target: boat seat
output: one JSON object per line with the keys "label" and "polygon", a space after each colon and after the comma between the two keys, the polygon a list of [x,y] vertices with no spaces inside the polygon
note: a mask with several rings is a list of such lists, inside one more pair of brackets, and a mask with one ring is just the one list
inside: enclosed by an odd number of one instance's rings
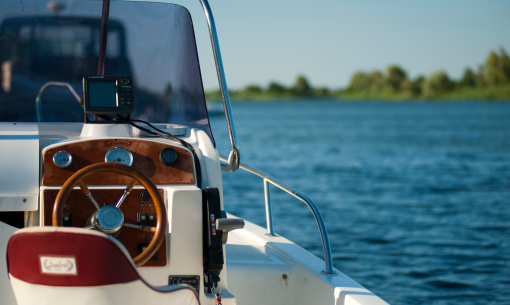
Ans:
{"label": "boat seat", "polygon": [[125,247],[113,237],[96,231],[76,228],[54,227],[32,227],[19,230],[10,238],[7,249],[7,263],[10,279],[18,305],[39,304],[49,304],[56,305],[71,304],[75,305],[88,304],[100,305],[125,304],[129,305],[152,304],[199,304],[198,298],[192,287],[187,285],[175,285],[159,287],[152,286],[142,279]]}

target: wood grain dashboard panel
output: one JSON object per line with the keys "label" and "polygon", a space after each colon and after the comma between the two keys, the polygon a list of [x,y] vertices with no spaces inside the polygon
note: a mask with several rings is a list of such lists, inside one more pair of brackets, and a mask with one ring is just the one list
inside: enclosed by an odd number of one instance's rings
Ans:
{"label": "wood grain dashboard panel", "polygon": [[[131,151],[133,155],[133,167],[141,171],[156,184],[162,185],[169,184],[195,184],[195,180],[193,162],[193,158],[190,152],[183,148],[162,143],[143,140],[131,139],[102,139],[98,140],[89,140],[65,144],[48,149],[43,156],[43,166],[42,185],[47,186],[62,186],[68,178],[79,170],[89,165],[102,162],[105,162],[105,156],[108,150],[119,145]],[[124,176],[114,173],[101,173],[86,178],[84,181],[87,185],[126,185],[131,181],[130,177]],[[53,162],[53,157],[55,153],[62,150],[69,152],[72,156],[72,162],[70,166],[66,168],[57,167]],[[176,163],[170,166],[163,165],[159,159],[160,152],[166,148],[172,148],[176,150],[178,155],[178,159]]]}
{"label": "wood grain dashboard panel", "polygon": [[[71,213],[71,227],[85,227],[89,217],[96,209],[88,197],[85,196],[81,190],[77,189],[71,192],[65,204],[64,213]],[[148,201],[143,201],[140,196],[142,189],[133,189],[131,193],[127,196],[120,209],[124,215],[125,223],[137,224],[137,213],[155,212],[154,203],[152,199]],[[149,243],[151,238],[150,233],[131,228],[124,227],[122,233],[117,238],[127,249],[132,258],[139,254],[139,244]],[[105,204],[115,205],[123,193],[124,189],[91,189],[92,194],[98,203],[102,206]],[[52,226],[52,216],[54,203],[59,190],[44,190],[44,207],[43,226]],[[166,236],[165,234],[165,240],[157,252],[157,261],[149,261],[142,266],[163,266],[167,265]],[[164,194],[163,190],[159,190],[161,194],[164,199]],[[152,208],[148,207],[152,204]]]}

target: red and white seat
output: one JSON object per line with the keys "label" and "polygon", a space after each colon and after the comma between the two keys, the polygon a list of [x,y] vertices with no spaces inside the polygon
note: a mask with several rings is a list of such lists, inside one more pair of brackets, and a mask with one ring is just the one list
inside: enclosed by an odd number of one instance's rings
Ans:
{"label": "red and white seat", "polygon": [[151,286],[141,278],[124,246],[114,238],[100,232],[82,229],[58,227],[33,227],[19,230],[10,238],[7,250],[7,262],[10,280],[19,305],[38,304],[49,304],[56,305],[71,304],[75,305],[88,304],[100,305],[125,304],[129,305],[152,304],[199,304],[198,298],[194,290],[188,285],[177,285],[158,287]]}

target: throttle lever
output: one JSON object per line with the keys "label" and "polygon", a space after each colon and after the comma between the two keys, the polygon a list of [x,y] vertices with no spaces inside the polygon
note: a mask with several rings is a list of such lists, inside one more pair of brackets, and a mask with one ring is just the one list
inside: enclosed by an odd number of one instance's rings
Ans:
{"label": "throttle lever", "polygon": [[216,220],[216,230],[220,230],[223,231],[222,238],[222,244],[226,244],[228,236],[228,232],[237,229],[243,229],[245,224],[243,219],[235,218],[231,219],[223,218],[219,218],[217,219]]}

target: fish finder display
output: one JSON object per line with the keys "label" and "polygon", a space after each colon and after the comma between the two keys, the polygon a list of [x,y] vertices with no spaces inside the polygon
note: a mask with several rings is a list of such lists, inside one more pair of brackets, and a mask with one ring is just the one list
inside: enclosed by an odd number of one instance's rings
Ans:
{"label": "fish finder display", "polygon": [[116,87],[116,83],[111,81],[107,82],[89,82],[89,107],[117,107]]}
{"label": "fish finder display", "polygon": [[105,75],[103,76],[87,76],[83,78],[83,93],[84,91],[83,102],[84,110],[86,114],[92,114],[96,115],[107,114],[113,114],[111,115],[133,113],[134,109],[135,98],[132,81],[132,77],[128,75],[119,75],[115,76],[111,75]]}

